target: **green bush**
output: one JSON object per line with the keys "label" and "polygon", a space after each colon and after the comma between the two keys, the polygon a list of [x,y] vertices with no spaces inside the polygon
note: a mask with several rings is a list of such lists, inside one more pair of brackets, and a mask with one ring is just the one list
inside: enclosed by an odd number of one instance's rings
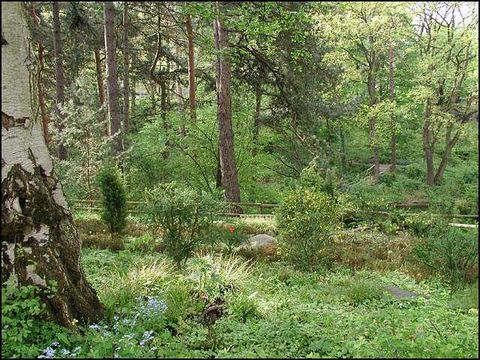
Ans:
{"label": "green bush", "polygon": [[321,250],[325,247],[331,238],[332,231],[337,227],[338,219],[336,206],[332,202],[326,194],[306,189],[297,189],[287,196],[278,208],[276,212],[276,219],[279,236],[279,242],[282,252],[297,266],[303,268],[311,267],[318,264]]}
{"label": "green bush", "polygon": [[126,196],[124,187],[117,170],[112,166],[107,166],[99,174],[98,179],[102,193],[103,207],[102,218],[108,225],[112,234],[120,232],[125,228],[126,224],[127,209],[126,208]]}
{"label": "green bush", "polygon": [[453,287],[461,286],[478,278],[478,244],[476,235],[476,231],[469,229],[454,228],[445,223],[441,223],[431,230],[431,235],[427,238],[422,240],[414,247],[413,254],[415,260],[428,267],[432,273],[438,274]]}
{"label": "green bush", "polygon": [[173,182],[160,185],[146,192],[146,202],[147,210],[150,222],[154,229],[162,228],[163,232],[163,243],[166,253],[179,265],[185,262],[193,253],[193,252],[202,241],[207,231],[211,227],[213,220],[213,214],[217,206],[217,202],[212,197],[205,193],[198,193],[191,189],[179,186],[177,183]]}

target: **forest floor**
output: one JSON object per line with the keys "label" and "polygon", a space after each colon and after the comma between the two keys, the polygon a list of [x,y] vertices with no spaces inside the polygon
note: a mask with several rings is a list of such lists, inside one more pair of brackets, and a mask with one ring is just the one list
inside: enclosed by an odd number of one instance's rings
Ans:
{"label": "forest floor", "polygon": [[[71,346],[82,346],[81,355],[87,357],[245,357],[307,357],[400,358],[413,357],[440,358],[476,357],[478,353],[478,286],[454,292],[434,276],[423,279],[412,268],[407,268],[403,255],[413,238],[404,234],[386,235],[374,230],[356,234],[342,234],[325,256],[333,260],[333,264],[314,271],[299,271],[279,257],[250,259],[242,257],[202,251],[178,269],[159,250],[131,245],[145,237],[143,226],[130,226],[131,235],[126,238],[125,250],[83,248],[81,260],[89,282],[93,285],[106,309],[106,319],[85,330],[85,334],[72,341]],[[79,224],[81,232],[92,232],[91,226]],[[259,232],[272,232],[268,224],[262,224]]]}
{"label": "forest floor", "polygon": [[[475,357],[478,351],[478,312],[475,300],[453,295],[438,281],[418,281],[399,271],[381,271],[361,270],[354,273],[344,267],[316,272],[301,272],[282,262],[256,261],[245,278],[225,278],[220,269],[208,266],[208,257],[192,259],[185,270],[168,270],[165,274],[149,275],[153,263],[160,272],[166,259],[162,255],[121,251],[83,249],[82,261],[88,278],[97,290],[102,301],[108,305],[129,293],[130,300],[115,310],[115,319],[133,319],[139,312],[134,300],[139,294],[166,303],[166,310],[154,329],[148,321],[138,321],[134,327],[119,328],[115,320],[101,324],[104,329],[113,333],[103,339],[112,342],[112,351],[120,356],[197,357],[387,357],[394,358],[417,357]],[[217,285],[229,283],[232,287],[226,294],[216,293],[223,298],[223,311],[210,328],[201,318],[202,307],[189,306],[199,302],[193,294],[201,288],[202,274],[204,291],[212,296]],[[422,296],[398,299],[385,290],[385,284]],[[153,336],[148,346],[142,346],[143,334],[153,330]],[[122,339],[129,334],[132,339],[128,346]],[[137,290],[126,289],[134,283]],[[113,356],[107,351],[104,355]],[[117,331],[110,330],[117,326]]]}

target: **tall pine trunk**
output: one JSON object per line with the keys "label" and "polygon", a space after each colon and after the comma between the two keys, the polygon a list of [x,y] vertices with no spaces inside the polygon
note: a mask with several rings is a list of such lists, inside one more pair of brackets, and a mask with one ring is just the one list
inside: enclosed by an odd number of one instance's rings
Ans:
{"label": "tall pine trunk", "polygon": [[124,3],[123,22],[124,26],[123,51],[124,58],[123,79],[123,130],[124,138],[127,133],[129,126],[129,99],[130,101],[129,92],[129,64],[128,41],[128,3],[126,2]]}
{"label": "tall pine trunk", "polygon": [[[52,2],[53,22],[53,42],[55,62],[56,95],[56,108],[55,108],[59,123],[57,127],[60,137],[63,131],[64,127],[62,123],[64,116],[60,108],[64,106],[65,98],[64,92],[65,86],[65,81],[62,57],[63,59],[63,49],[62,44],[59,11],[59,2]],[[58,143],[58,157],[61,161],[67,159],[67,150],[61,140]]]}
{"label": "tall pine trunk", "polygon": [[113,2],[104,2],[104,17],[106,60],[107,82],[107,92],[108,108],[110,129],[110,133],[113,138],[112,147],[112,155],[115,156],[119,155],[122,151],[122,145],[121,126],[118,99],[118,83],[115,44],[115,26],[114,22],[115,12]]}
{"label": "tall pine trunk", "polygon": [[[2,284],[8,281],[12,286],[35,285],[40,289],[40,297],[53,317],[62,325],[69,327],[75,327],[74,320],[82,322],[93,321],[102,315],[103,307],[99,301],[94,290],[87,282],[79,260],[81,243],[60,183],[54,173],[52,160],[42,134],[41,124],[35,121],[30,101],[29,75],[27,66],[28,50],[28,33],[20,2],[2,2],[2,36],[8,44],[2,46],[2,183]],[[56,290],[52,287],[56,282]]]}
{"label": "tall pine trunk", "polygon": [[188,67],[189,89],[189,97],[190,117],[193,123],[196,121],[196,93],[195,74],[194,51],[193,36],[193,32],[190,15],[187,15],[185,21],[187,35],[188,45]]}
{"label": "tall pine trunk", "polygon": [[[217,16],[214,22],[214,27],[215,47],[217,51],[217,79],[216,83],[217,99],[217,114],[219,133],[219,144],[220,160],[222,179],[221,183],[225,191],[225,199],[230,202],[240,203],[240,194],[235,157],[234,144],[234,136],[232,126],[232,115],[230,89],[231,74],[229,61],[225,52],[228,48],[228,36],[222,20],[223,13],[222,9],[224,4],[217,2]],[[243,209],[238,205],[232,205],[230,210],[234,213],[241,213]]]}
{"label": "tall pine trunk", "polygon": [[[103,72],[101,63],[100,50],[95,48],[94,53],[94,54],[96,69],[97,86],[99,98],[99,103],[100,107],[104,106],[105,102],[105,92],[103,78]],[[107,122],[104,129],[104,134],[105,136],[109,136],[109,127]],[[102,113],[103,120],[105,121],[105,110],[103,110]]]}

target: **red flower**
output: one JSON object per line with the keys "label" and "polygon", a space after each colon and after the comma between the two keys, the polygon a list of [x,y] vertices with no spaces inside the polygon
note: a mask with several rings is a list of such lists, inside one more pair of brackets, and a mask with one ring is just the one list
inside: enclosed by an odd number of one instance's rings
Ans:
{"label": "red flower", "polygon": [[232,225],[230,228],[229,226],[229,232],[232,233],[236,230],[235,229]]}

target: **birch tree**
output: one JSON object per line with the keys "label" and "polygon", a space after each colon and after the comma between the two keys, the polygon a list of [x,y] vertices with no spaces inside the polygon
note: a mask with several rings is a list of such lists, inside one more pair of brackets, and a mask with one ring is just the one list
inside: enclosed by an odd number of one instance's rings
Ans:
{"label": "birch tree", "polygon": [[41,289],[41,296],[54,318],[61,324],[68,327],[74,327],[76,321],[84,322],[95,319],[103,313],[103,308],[98,299],[95,291],[87,282],[79,261],[81,243],[62,189],[53,169],[53,163],[43,136],[41,123],[34,116],[31,101],[32,95],[30,87],[31,71],[34,67],[28,48],[28,33],[25,19],[20,2],[2,2],[2,150],[1,188],[2,195],[2,283],[9,282],[14,286],[34,285]]}

